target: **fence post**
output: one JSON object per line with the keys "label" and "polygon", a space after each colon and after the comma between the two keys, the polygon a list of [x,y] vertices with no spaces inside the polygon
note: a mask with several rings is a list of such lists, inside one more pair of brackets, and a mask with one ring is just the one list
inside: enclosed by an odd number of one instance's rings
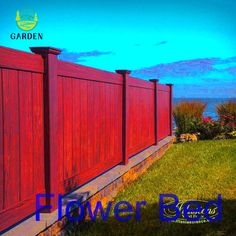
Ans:
{"label": "fence post", "polygon": [[46,192],[49,194],[54,194],[53,198],[46,198],[46,204],[52,206],[52,208],[45,211],[50,212],[56,209],[59,183],[58,182],[58,159],[59,153],[58,146],[58,132],[59,128],[58,117],[58,96],[57,67],[58,61],[57,57],[61,52],[61,50],[55,48],[49,47],[31,47],[30,49],[33,53],[38,54],[42,56],[44,61],[44,83],[43,87],[44,121],[44,142],[45,178],[45,182]]}
{"label": "fence post", "polygon": [[155,83],[154,84],[154,119],[155,125],[154,123],[155,135],[155,145],[158,145],[158,81],[160,80],[156,79],[152,79],[148,81]]}
{"label": "fence post", "polygon": [[170,119],[169,117],[170,121],[170,134],[168,135],[172,136],[173,130],[173,84],[165,84],[169,86],[170,90],[170,95],[169,93],[170,98],[169,98],[170,114]]}
{"label": "fence post", "polygon": [[123,77],[123,108],[122,127],[122,147],[123,159],[123,163],[124,165],[128,164],[128,157],[129,159],[128,152],[128,128],[129,130],[128,123],[128,116],[129,98],[129,78],[128,80],[129,74],[132,72],[129,70],[116,70],[116,73],[121,74]]}

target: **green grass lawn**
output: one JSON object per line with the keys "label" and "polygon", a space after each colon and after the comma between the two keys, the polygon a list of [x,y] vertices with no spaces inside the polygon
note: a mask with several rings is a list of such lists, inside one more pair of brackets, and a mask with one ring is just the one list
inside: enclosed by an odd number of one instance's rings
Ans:
{"label": "green grass lawn", "polygon": [[[202,141],[193,143],[177,144],[167,151],[163,158],[152,165],[144,175],[130,185],[114,199],[114,203],[122,200],[129,201],[134,207],[137,201],[145,200],[148,205],[141,210],[141,221],[137,223],[134,219],[129,222],[120,222],[115,219],[113,213],[106,222],[100,220],[85,223],[83,227],[80,226],[73,235],[106,235],[169,235],[184,235],[210,235],[214,236],[221,235],[236,235],[236,140],[224,140],[222,141]],[[158,201],[159,195],[165,193],[171,193],[177,195],[180,200],[190,200],[194,199],[205,200],[216,200],[218,194],[222,194],[223,203],[222,208],[222,213],[223,217],[222,222],[187,225],[160,221]]]}

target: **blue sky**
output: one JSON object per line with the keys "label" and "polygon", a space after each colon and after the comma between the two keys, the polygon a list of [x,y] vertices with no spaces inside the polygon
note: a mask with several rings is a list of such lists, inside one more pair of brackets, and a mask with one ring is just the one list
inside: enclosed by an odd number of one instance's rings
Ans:
{"label": "blue sky", "polygon": [[[1,45],[29,52],[29,46],[51,46],[63,49],[60,59],[111,71],[122,68],[133,70],[132,75],[144,79],[159,78],[161,83],[171,83],[175,84],[174,97],[236,97],[236,0],[167,0],[163,1],[145,0],[96,1],[92,0],[82,1],[64,1],[16,0],[7,4],[2,1],[0,5],[1,12],[0,31],[0,41]],[[38,14],[39,21],[37,27],[31,32],[42,32],[45,38],[40,41],[11,40],[9,36],[12,32],[18,33],[22,32],[15,24],[15,11],[23,9],[34,9]]]}

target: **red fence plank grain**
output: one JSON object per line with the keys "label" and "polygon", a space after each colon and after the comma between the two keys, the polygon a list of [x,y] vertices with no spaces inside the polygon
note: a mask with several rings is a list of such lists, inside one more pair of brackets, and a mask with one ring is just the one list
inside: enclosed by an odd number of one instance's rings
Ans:
{"label": "red fence plank grain", "polygon": [[[61,51],[57,49],[46,47],[30,49],[37,55],[6,48],[0,46],[0,217],[5,220],[0,221],[0,232],[35,212],[35,197],[36,193],[66,194],[103,173],[118,164],[128,164],[129,158],[153,144],[157,145],[158,141],[172,134],[172,86],[155,83],[138,79],[130,76],[130,70],[119,70],[114,73],[109,72],[58,60],[57,56]],[[57,198],[49,199],[44,203],[54,206],[51,210],[55,209]]]}
{"label": "red fence plank grain", "polygon": [[33,134],[32,107],[33,109],[32,100],[32,84],[31,73],[25,72],[19,72],[19,117],[20,121],[25,121],[20,123],[20,155],[19,153],[20,159],[20,172],[21,176],[20,177],[21,187],[20,191],[21,195],[20,196],[21,200],[25,200],[29,196],[33,194],[33,164]]}
{"label": "red fence plank grain", "polygon": [[81,102],[80,84],[76,80],[72,80],[72,85],[73,93],[72,91],[73,97],[73,101],[72,118],[72,122],[73,128],[72,133],[73,131],[72,144],[72,154],[73,158],[72,163],[73,163],[72,170],[72,174],[73,176],[78,174],[79,172],[80,174],[80,158],[79,158],[81,150],[81,140],[80,136],[81,132],[81,116],[84,114],[81,114],[81,107],[80,100]]}
{"label": "red fence plank grain", "polygon": [[63,113],[63,117],[64,125],[63,123],[64,131],[64,149],[63,147],[64,153],[64,179],[70,178],[72,175],[72,164],[73,166],[72,158],[73,160],[72,151],[73,130],[72,115],[73,104],[72,101],[72,80],[68,78],[67,79],[63,79],[63,92],[64,98],[63,105],[64,103],[63,110],[64,111],[58,111]]}
{"label": "red fence plank grain", "polygon": [[19,176],[20,172],[19,143],[19,104],[18,81],[18,72],[14,70],[9,70],[3,69],[3,94],[4,124],[4,172],[5,176],[4,181],[4,208],[8,209],[8,208],[12,207],[12,203],[17,203],[20,199],[20,187]]}
{"label": "red fence plank grain", "polygon": [[2,69],[0,69],[0,213],[4,208],[4,148],[3,150],[4,146],[3,138],[4,140],[3,133],[4,128],[3,125],[3,90],[2,85],[3,81],[2,76]]}
{"label": "red fence plank grain", "polygon": [[44,176],[41,171],[45,170],[44,169],[44,131],[43,126],[44,128],[43,109],[43,77],[41,74],[35,73],[31,73],[32,79],[32,117],[33,127],[32,131],[33,139],[33,164],[34,168],[33,175],[34,184],[33,182],[34,188],[34,193],[41,193],[45,192],[45,187],[44,183],[45,179]]}

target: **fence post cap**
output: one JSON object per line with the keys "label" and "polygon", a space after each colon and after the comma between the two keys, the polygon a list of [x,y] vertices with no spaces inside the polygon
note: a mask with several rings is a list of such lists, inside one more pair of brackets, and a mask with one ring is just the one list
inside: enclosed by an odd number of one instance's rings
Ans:
{"label": "fence post cap", "polygon": [[58,55],[60,54],[62,50],[58,49],[59,48],[49,47],[30,47],[30,49],[33,53],[43,55],[51,54]]}
{"label": "fence post cap", "polygon": [[131,73],[131,70],[115,70],[116,73],[119,74],[123,75],[127,75]]}
{"label": "fence post cap", "polygon": [[174,85],[170,83],[167,83],[169,84],[165,84],[171,87]]}
{"label": "fence post cap", "polygon": [[159,81],[159,79],[151,79],[148,81],[158,83]]}

